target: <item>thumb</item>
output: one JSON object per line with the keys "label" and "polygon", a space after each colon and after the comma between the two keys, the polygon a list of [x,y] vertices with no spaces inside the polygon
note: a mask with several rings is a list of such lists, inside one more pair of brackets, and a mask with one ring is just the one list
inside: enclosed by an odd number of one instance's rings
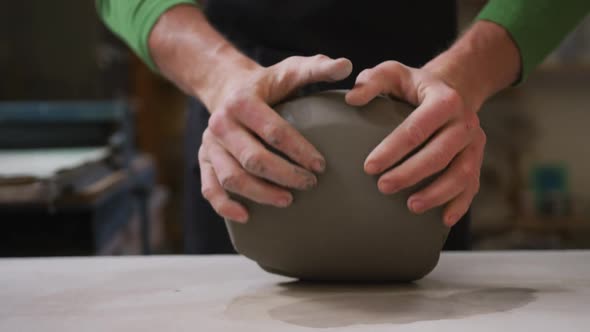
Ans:
{"label": "thumb", "polygon": [[320,82],[332,82],[342,80],[350,75],[353,67],[351,61],[345,58],[333,59],[324,55],[317,55],[309,57],[292,56],[269,68],[274,72],[275,83],[274,85],[278,90],[276,94],[284,96],[305,85]]}
{"label": "thumb", "polygon": [[413,69],[395,61],[386,61],[373,68],[363,70],[358,76],[356,80],[355,85],[346,95],[346,102],[351,105],[356,106],[365,105],[380,94],[391,95],[406,101],[414,105],[418,104],[417,89],[417,78]]}

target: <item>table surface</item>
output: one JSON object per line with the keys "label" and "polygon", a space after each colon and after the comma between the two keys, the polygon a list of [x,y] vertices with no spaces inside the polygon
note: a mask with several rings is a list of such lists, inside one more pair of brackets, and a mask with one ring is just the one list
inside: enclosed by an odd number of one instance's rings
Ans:
{"label": "table surface", "polygon": [[29,259],[0,259],[0,331],[192,331],[371,331],[495,331],[560,331],[590,331],[590,251],[542,252],[509,252],[444,253],[435,271],[419,282],[404,285],[380,284],[367,285],[303,283],[266,273],[246,258],[235,256],[171,256]]}
{"label": "table surface", "polygon": [[109,155],[109,150],[105,147],[82,147],[80,148],[52,148],[42,149],[0,150],[0,177],[10,178],[27,177],[42,179],[51,178],[60,171],[73,169],[81,166],[87,163],[103,160]]}

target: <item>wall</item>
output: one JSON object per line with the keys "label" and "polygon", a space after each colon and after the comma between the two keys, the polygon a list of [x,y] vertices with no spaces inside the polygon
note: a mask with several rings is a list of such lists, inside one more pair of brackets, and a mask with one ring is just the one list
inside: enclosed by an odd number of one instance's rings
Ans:
{"label": "wall", "polygon": [[102,89],[99,69],[97,65],[96,45],[100,37],[101,30],[95,10],[94,1],[66,0],[53,1],[37,0],[27,1],[3,1],[0,18],[0,99],[49,99],[88,98],[100,96]]}
{"label": "wall", "polygon": [[[579,204],[588,205],[590,201],[590,67],[579,66],[540,69],[527,83],[522,96],[523,109],[533,121],[537,132],[530,154],[526,155],[523,164],[524,171],[539,163],[553,163],[560,162],[565,163],[570,175],[570,187],[573,194],[580,200]],[[585,214],[590,218],[590,209],[586,208]]]}

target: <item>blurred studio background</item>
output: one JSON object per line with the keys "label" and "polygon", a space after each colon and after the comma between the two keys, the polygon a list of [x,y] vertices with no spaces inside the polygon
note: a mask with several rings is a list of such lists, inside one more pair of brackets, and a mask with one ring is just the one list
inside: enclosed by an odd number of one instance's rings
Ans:
{"label": "blurred studio background", "polygon": [[[66,0],[54,1],[31,0],[4,2],[0,19],[0,256],[114,255],[182,253],[183,138],[186,98],[172,85],[153,74],[116,38],[99,21],[93,1]],[[474,250],[590,248],[590,72],[590,18],[586,19],[522,86],[505,91],[487,103],[481,113],[482,125],[488,136],[487,150],[481,177],[481,190],[472,207]],[[466,26],[485,2],[480,0],[459,0],[459,26]]]}

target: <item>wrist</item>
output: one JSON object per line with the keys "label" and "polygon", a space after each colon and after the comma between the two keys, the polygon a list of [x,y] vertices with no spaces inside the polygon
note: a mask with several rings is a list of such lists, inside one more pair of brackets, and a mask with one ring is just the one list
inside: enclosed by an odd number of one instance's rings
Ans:
{"label": "wrist", "polygon": [[148,43],[153,60],[161,73],[187,94],[197,97],[210,109],[214,109],[215,101],[231,80],[242,80],[260,68],[258,64],[243,54],[209,24],[204,14],[197,7],[190,5],[179,5],[171,8],[162,15],[150,33]]}
{"label": "wrist", "polygon": [[232,89],[237,90],[237,85],[243,85],[245,80],[256,75],[263,67],[237,50],[229,43],[225,43],[212,49],[210,56],[211,61],[198,73],[195,74],[191,86],[191,93],[198,98],[211,112],[216,109],[219,103],[224,97],[232,93]]}
{"label": "wrist", "polygon": [[461,57],[451,53],[450,51],[446,51],[425,65],[423,68],[443,81],[461,96],[465,106],[469,109],[478,110],[485,101],[490,95],[486,82],[475,81],[476,74],[470,73],[467,65],[459,60]]}
{"label": "wrist", "polygon": [[458,92],[463,98],[466,106],[476,111],[490,97],[499,91],[509,86],[517,80],[521,66],[518,48],[506,30],[495,23],[484,21],[479,21],[472,26],[452,47],[429,62],[423,68],[439,77]]}

